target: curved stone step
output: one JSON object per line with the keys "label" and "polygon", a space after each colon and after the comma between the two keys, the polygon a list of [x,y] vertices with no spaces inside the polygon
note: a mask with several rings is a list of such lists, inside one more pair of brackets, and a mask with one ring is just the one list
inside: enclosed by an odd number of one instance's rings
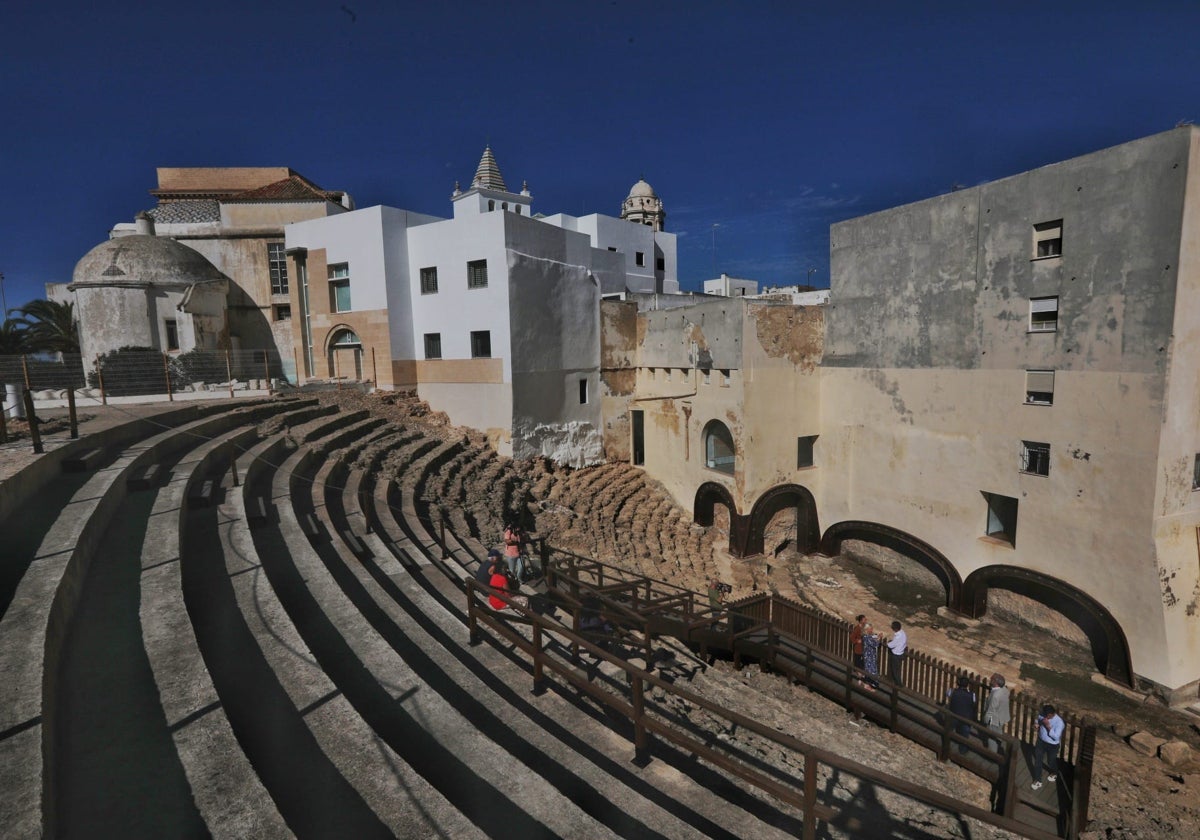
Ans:
{"label": "curved stone step", "polygon": [[[13,794],[0,799],[0,821],[17,836],[54,834],[57,775],[53,770],[59,702],[64,698],[58,684],[63,648],[96,548],[128,490],[126,479],[137,470],[187,447],[198,435],[203,438],[238,424],[237,411],[229,412],[223,403],[168,416],[198,418],[177,428],[139,421],[137,429],[160,428],[156,434],[128,445],[111,463],[87,475],[72,495],[36,544],[21,543],[31,551],[28,557],[12,556],[5,558],[24,571],[13,592],[11,601],[0,620],[0,732],[9,734],[0,740],[0,784]],[[38,495],[28,501],[34,507],[44,503]]]}

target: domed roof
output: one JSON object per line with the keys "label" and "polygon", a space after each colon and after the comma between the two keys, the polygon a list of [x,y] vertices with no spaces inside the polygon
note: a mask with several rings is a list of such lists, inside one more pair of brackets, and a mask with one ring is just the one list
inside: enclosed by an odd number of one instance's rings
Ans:
{"label": "domed roof", "polygon": [[639,197],[658,198],[652,187],[644,180],[641,179],[634,184],[630,191],[629,198]]}
{"label": "domed roof", "polygon": [[79,260],[74,270],[70,288],[81,286],[114,286],[187,285],[219,282],[227,280],[217,268],[198,252],[169,238],[138,234],[110,239],[94,247]]}

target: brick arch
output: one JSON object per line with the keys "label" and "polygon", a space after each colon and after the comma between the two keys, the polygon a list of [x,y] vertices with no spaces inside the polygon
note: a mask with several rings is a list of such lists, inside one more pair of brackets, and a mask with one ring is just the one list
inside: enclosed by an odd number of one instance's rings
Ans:
{"label": "brick arch", "polygon": [[715,506],[720,503],[728,508],[730,522],[729,549],[731,555],[737,557],[745,556],[745,547],[748,518],[738,512],[736,503],[729,489],[717,482],[705,482],[699,486],[696,492],[693,509],[693,522],[709,528],[713,524]]}
{"label": "brick arch", "polygon": [[782,511],[795,506],[797,514],[797,529],[796,540],[797,550],[806,553],[816,549],[821,541],[815,499],[807,488],[794,484],[785,484],[772,487],[757,499],[750,513],[745,552],[745,557],[764,553],[764,531],[773,516]]}
{"label": "brick arch", "polygon": [[821,540],[821,552],[830,555],[838,554],[844,540],[854,539],[872,543],[888,548],[916,562],[934,574],[942,585],[946,594],[946,606],[960,611],[963,587],[961,575],[949,560],[939,551],[927,543],[901,530],[877,523],[865,521],[843,521],[829,527]]}
{"label": "brick arch", "polygon": [[977,569],[968,576],[963,587],[963,612],[975,619],[986,613],[988,590],[994,588],[1004,589],[1030,598],[1060,613],[1080,627],[1089,639],[1097,669],[1108,678],[1133,687],[1134,677],[1128,642],[1120,625],[1108,610],[1093,597],[1064,581],[1033,570],[1008,565],[995,565]]}

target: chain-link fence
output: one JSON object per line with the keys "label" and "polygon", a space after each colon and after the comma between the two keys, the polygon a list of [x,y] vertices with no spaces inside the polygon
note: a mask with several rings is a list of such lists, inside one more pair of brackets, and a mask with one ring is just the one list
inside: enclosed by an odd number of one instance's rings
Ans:
{"label": "chain-link fence", "polygon": [[[173,355],[146,348],[122,348],[86,360],[79,354],[48,354],[0,355],[0,397],[29,391],[37,405],[64,405],[70,390],[80,400],[135,402],[160,399],[193,399],[237,396],[239,392],[270,392],[294,384],[294,364],[285,364],[276,350],[196,351]],[[11,398],[5,400],[5,410],[10,409]]]}

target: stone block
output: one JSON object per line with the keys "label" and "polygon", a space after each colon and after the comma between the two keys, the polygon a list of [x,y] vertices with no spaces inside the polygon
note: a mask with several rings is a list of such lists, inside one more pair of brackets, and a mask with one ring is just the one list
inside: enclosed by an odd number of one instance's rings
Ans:
{"label": "stone block", "polygon": [[1160,746],[1166,743],[1166,739],[1156,737],[1150,733],[1144,731],[1135,733],[1129,737],[1129,744],[1135,751],[1148,756],[1156,756]]}
{"label": "stone block", "polygon": [[1172,767],[1179,767],[1187,765],[1192,759],[1192,749],[1187,743],[1180,741],[1170,741],[1160,745],[1158,749],[1159,758],[1165,763]]}

